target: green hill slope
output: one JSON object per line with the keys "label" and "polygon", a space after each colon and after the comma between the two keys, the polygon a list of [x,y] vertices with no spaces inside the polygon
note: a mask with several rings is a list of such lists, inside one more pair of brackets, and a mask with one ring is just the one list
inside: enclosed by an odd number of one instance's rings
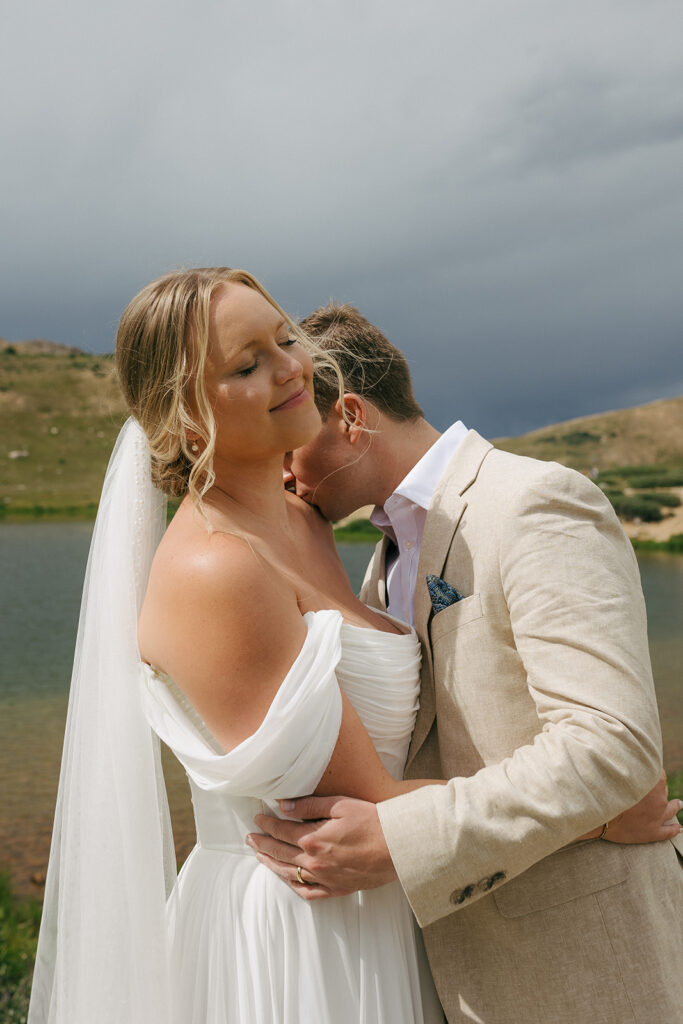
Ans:
{"label": "green hill slope", "polygon": [[98,500],[104,474],[114,441],[125,418],[125,406],[119,393],[112,356],[94,356],[67,349],[47,352],[6,345],[0,350],[0,512],[11,515],[60,510],[63,514],[92,514]]}
{"label": "green hill slope", "polygon": [[628,409],[590,415],[531,432],[516,438],[502,438],[495,441],[495,446],[519,454],[546,460],[554,460],[584,472],[603,471],[616,467],[669,465],[683,468],[683,397],[658,401]]}

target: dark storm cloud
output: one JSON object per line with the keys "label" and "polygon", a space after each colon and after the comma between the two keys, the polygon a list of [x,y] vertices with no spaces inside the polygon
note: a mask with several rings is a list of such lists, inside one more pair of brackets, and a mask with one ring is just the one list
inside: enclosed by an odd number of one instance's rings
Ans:
{"label": "dark storm cloud", "polygon": [[5,11],[0,58],[13,95],[0,114],[5,156],[0,166],[2,252],[0,335],[14,338],[42,335],[95,350],[111,348],[116,321],[129,298],[146,281],[172,266],[223,263],[247,266],[297,315],[332,296],[355,302],[408,352],[422,402],[439,427],[457,414],[489,434],[513,433],[559,419],[683,392],[681,258],[683,123],[682,13],[679,3],[598,0],[560,7],[538,0],[480,5],[347,0],[264,0],[249,5],[127,2],[105,9],[82,0],[66,7],[39,2]]}

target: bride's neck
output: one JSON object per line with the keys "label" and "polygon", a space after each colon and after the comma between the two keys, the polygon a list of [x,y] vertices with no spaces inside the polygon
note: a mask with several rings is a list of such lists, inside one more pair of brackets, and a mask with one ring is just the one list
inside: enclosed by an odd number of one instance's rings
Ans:
{"label": "bride's neck", "polygon": [[235,465],[218,464],[214,466],[216,481],[203,500],[218,513],[252,528],[258,529],[259,525],[274,529],[286,529],[288,522],[286,494],[283,481],[282,460],[271,461],[267,463]]}

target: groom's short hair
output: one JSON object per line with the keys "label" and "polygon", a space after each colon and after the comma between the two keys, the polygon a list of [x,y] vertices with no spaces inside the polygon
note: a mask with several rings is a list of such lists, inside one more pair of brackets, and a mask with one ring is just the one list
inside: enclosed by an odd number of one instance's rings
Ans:
{"label": "groom's short hair", "polygon": [[[372,324],[354,307],[348,304],[339,305],[331,302],[326,306],[316,309],[301,321],[301,328],[323,349],[334,357],[341,371],[345,389],[370,401],[381,411],[394,420],[403,421],[416,419],[425,415],[415,398],[407,361],[401,352]],[[339,381],[330,367],[318,366],[314,375],[315,402],[324,419],[339,396]]]}

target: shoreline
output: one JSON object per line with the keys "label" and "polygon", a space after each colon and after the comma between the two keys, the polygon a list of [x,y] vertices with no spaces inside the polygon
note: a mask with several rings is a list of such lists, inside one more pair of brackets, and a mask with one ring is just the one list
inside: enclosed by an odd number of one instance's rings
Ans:
{"label": "shoreline", "polygon": [[[97,505],[90,504],[82,506],[46,507],[38,506],[15,509],[10,512],[5,509],[0,509],[0,524],[33,523],[94,522],[97,511]],[[367,515],[369,510],[363,509],[348,517],[334,527],[335,540],[345,543],[355,543],[376,544],[381,538],[381,532],[371,524]],[[640,531],[633,531],[634,523],[621,521],[635,551],[665,552],[671,554],[683,554],[683,533],[673,533],[668,537],[660,539],[639,535]]]}

